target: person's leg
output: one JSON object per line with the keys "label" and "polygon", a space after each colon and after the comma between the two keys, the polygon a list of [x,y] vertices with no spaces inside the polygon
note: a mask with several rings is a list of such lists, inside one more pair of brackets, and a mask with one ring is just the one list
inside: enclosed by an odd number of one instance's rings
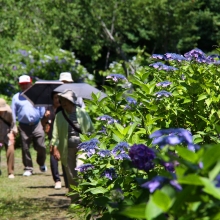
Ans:
{"label": "person's leg", "polygon": [[[66,172],[69,185],[69,192],[71,192],[72,191],[71,186],[71,185],[75,185],[76,187],[77,183],[77,179],[76,181],[77,175],[77,171],[75,170],[76,166],[76,158],[77,148],[68,148],[67,165],[66,167],[65,165],[65,170]],[[71,196],[70,197],[73,202],[77,200],[79,195],[75,194]]]}
{"label": "person's leg", "polygon": [[52,154],[50,154],[50,161],[51,171],[54,182],[56,182],[61,181],[58,169],[58,162]]}
{"label": "person's leg", "polygon": [[69,188],[69,186],[66,172],[65,167],[62,163],[61,161],[62,166],[63,176],[66,189],[67,188]]}
{"label": "person's leg", "polygon": [[37,126],[35,128],[33,132],[33,140],[34,148],[37,152],[37,158],[36,160],[39,166],[43,166],[45,165],[46,155],[45,137],[45,132],[44,134],[43,128],[40,122],[39,122]]}
{"label": "person's leg", "polygon": [[32,138],[27,132],[30,132],[30,127],[25,125],[20,125],[19,128],[21,138],[22,146],[22,161],[25,168],[24,169],[25,171],[29,171],[33,172],[33,164],[31,156],[29,149]]}
{"label": "person's leg", "polygon": [[6,146],[6,153],[7,163],[8,175],[13,174],[14,174],[14,144],[10,144],[12,145]]}

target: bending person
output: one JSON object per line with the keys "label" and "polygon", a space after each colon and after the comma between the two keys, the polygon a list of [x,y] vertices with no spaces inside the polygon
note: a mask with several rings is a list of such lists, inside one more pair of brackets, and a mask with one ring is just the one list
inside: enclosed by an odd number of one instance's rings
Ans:
{"label": "bending person", "polygon": [[82,133],[93,132],[94,128],[90,118],[84,109],[77,107],[77,101],[76,103],[77,98],[75,94],[72,90],[66,90],[62,93],[58,94],[61,104],[63,111],[58,112],[55,118],[52,136],[51,145],[53,148],[53,153],[54,157],[58,160],[60,159],[65,168],[69,184],[69,191],[71,190],[70,185],[77,185],[76,179],[77,175],[77,171],[75,170],[77,162],[77,150],[78,152],[77,146],[81,143],[79,134]]}

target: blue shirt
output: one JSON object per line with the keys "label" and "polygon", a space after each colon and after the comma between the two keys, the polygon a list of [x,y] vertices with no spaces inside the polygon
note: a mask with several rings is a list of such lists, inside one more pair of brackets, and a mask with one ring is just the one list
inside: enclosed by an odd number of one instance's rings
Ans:
{"label": "blue shirt", "polygon": [[45,108],[43,107],[34,107],[26,98],[22,96],[20,92],[13,96],[11,108],[12,110],[13,119],[16,123],[16,117],[18,121],[25,124],[38,122],[44,115],[45,111]]}

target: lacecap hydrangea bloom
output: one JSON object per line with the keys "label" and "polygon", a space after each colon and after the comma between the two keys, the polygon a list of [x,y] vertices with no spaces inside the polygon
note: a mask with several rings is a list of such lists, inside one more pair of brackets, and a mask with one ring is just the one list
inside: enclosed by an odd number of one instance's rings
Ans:
{"label": "lacecap hydrangea bloom", "polygon": [[95,155],[96,149],[99,149],[97,145],[99,142],[98,140],[94,138],[95,139],[88,140],[90,141],[83,142],[78,145],[78,149],[82,151],[86,152],[89,157],[93,155],[94,153]]}
{"label": "lacecap hydrangea bloom", "polygon": [[110,116],[108,115],[102,115],[104,116],[100,116],[96,119],[101,121],[105,121],[109,124],[112,124],[117,122],[117,120],[116,120]]}
{"label": "lacecap hydrangea bloom", "polygon": [[80,166],[75,168],[75,170],[79,171],[80,172],[85,172],[94,168],[95,167],[91,164],[84,164]]}
{"label": "lacecap hydrangea bloom", "polygon": [[111,180],[117,177],[117,176],[116,172],[114,168],[107,168],[101,175],[101,177],[104,177]]}
{"label": "lacecap hydrangea bloom", "polygon": [[122,80],[126,80],[127,82],[127,79],[124,75],[120,74],[111,74],[107,76],[106,79],[111,79],[115,82],[121,81]]}

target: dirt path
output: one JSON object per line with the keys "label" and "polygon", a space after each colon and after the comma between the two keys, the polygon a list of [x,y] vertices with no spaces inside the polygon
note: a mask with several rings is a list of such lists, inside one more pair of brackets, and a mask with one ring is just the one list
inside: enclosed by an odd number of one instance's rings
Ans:
{"label": "dirt path", "polygon": [[[53,220],[66,220],[71,218],[67,216],[68,212],[68,208],[70,204],[70,199],[65,195],[68,191],[64,186],[63,178],[61,175],[62,185],[62,190],[54,190],[54,183],[51,174],[49,163],[49,156],[48,154],[46,164],[49,170],[45,173],[41,173],[37,164],[34,162],[34,175],[27,177],[22,177],[23,171],[23,167],[21,157],[21,153],[19,149],[17,149],[15,155],[15,179],[9,179],[7,178],[5,150],[2,150],[1,155],[1,168],[2,174],[0,177],[0,184],[1,188],[0,195],[0,219],[2,220],[6,219],[15,220],[23,219],[30,220],[38,219]],[[36,161],[36,156],[35,151],[31,150],[33,161]],[[61,166],[59,170],[61,171]]]}

